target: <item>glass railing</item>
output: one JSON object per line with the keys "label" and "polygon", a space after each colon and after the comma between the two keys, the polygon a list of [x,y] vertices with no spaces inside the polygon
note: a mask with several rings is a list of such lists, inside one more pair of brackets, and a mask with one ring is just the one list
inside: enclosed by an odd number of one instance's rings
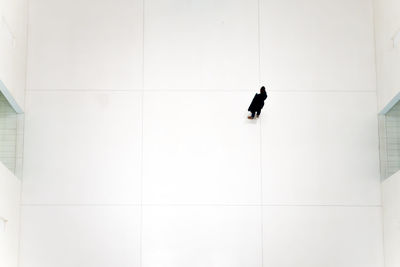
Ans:
{"label": "glass railing", "polygon": [[18,114],[10,104],[4,95],[0,92],[0,161],[12,172],[18,177],[21,177],[22,170],[23,142],[23,114]]}
{"label": "glass railing", "polygon": [[381,176],[382,179],[386,179],[395,173],[400,170],[400,101],[393,101],[390,107],[385,112],[381,112],[379,119],[380,152]]}

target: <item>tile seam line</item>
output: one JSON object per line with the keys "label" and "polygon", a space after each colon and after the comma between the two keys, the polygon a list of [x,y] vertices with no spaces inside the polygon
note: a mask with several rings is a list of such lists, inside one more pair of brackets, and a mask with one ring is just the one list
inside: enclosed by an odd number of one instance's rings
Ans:
{"label": "tile seam line", "polygon": [[[375,8],[375,2],[371,0],[371,7],[373,19],[373,30],[374,52],[374,59],[375,83],[376,99],[376,103],[377,113],[380,113],[379,106],[380,99],[379,94],[379,84],[378,65],[377,42],[377,26],[375,22],[376,20],[376,14],[377,10]],[[379,188],[380,190],[380,202],[381,230],[381,237],[382,247],[381,245],[382,250],[381,254],[382,260],[382,265],[385,266],[387,265],[385,254],[385,223],[384,219],[385,217],[383,203],[383,183],[381,179]],[[377,118],[378,128],[378,151],[380,154],[380,137],[382,134],[379,128],[379,118]],[[387,142],[386,119],[386,115],[384,118],[385,142]],[[388,151],[386,148],[386,159],[388,159]],[[387,167],[385,169],[385,177],[386,175]],[[382,168],[381,163],[379,168]]]}
{"label": "tile seam line", "polygon": [[[109,89],[30,89],[25,92],[35,93],[44,92],[51,92],[55,93],[60,92],[145,92],[143,93],[150,92],[181,92],[181,93],[200,92],[254,92],[254,90],[245,90],[237,89],[239,90],[231,89],[187,89],[189,90],[183,89],[147,89],[145,90],[137,89],[117,90]],[[318,93],[377,93],[373,90],[277,90],[271,89],[267,92],[282,93],[286,93],[290,92],[297,93],[305,93],[309,92]]]}
{"label": "tile seam line", "polygon": [[140,160],[141,160],[140,166],[141,170],[140,177],[140,216],[139,249],[139,267],[143,267],[143,225],[144,221],[143,216],[143,207],[144,181],[144,104],[145,82],[145,8],[146,0],[142,0],[142,78],[142,87],[140,91],[141,95],[141,152],[141,156]]}
{"label": "tile seam line", "polygon": [[25,162],[24,160],[25,152],[24,154],[25,148],[25,137],[26,133],[25,129],[26,111],[26,105],[28,82],[28,75],[29,67],[28,69],[29,53],[29,48],[30,26],[29,22],[30,20],[30,4],[31,6],[30,0],[26,0],[26,30],[25,39],[26,37],[25,43],[26,47],[25,48],[25,71],[24,92],[23,91],[24,98],[23,102],[24,102],[22,118],[23,123],[22,128],[22,159],[20,183],[19,211],[19,221],[18,232],[17,263],[17,267],[20,267],[22,264],[22,230],[23,220],[22,216],[23,198],[24,174],[24,166]]}
{"label": "tile seam line", "polygon": [[[261,25],[260,20],[261,12],[260,10],[261,0],[257,0],[257,10],[258,44],[258,76],[259,88],[261,85],[262,78],[261,69]],[[259,157],[260,183],[259,181],[260,189],[260,203],[263,203],[263,175],[262,152],[262,143],[263,145],[262,138],[262,116],[260,120],[259,131],[259,140],[260,144],[259,151]],[[261,236],[260,240],[261,244],[261,267],[264,267],[264,207],[260,205],[260,226]],[[270,92],[274,92],[271,89]]]}
{"label": "tile seam line", "polygon": [[291,204],[293,205],[287,204],[289,205],[283,204],[21,204],[21,206],[28,207],[63,207],[61,206],[70,207],[141,207],[139,206],[148,207],[193,207],[198,206],[211,207],[215,206],[216,207],[327,207],[360,208],[381,208],[381,205],[299,205]]}

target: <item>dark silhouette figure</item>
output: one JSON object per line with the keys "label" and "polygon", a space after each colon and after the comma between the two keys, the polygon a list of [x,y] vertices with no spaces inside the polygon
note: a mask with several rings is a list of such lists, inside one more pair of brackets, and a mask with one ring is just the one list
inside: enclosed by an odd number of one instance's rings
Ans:
{"label": "dark silhouette figure", "polygon": [[262,107],[263,109],[264,103],[264,102],[267,98],[267,94],[264,86],[262,86],[260,90],[260,94],[256,94],[253,99],[248,109],[251,113],[251,116],[248,116],[248,119],[254,119],[254,118],[257,112],[257,119],[260,115]]}

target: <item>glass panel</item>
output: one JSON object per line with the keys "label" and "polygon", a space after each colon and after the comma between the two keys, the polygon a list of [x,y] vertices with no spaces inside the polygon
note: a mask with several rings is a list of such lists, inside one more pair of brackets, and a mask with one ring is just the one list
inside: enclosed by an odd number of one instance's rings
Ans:
{"label": "glass panel", "polygon": [[384,115],[379,118],[380,144],[381,175],[382,179],[386,179],[395,173],[400,169],[400,102],[398,102]]}
{"label": "glass panel", "polygon": [[15,174],[20,177],[21,172],[22,168],[22,142],[23,140],[22,125],[23,120],[22,115],[17,114],[8,102],[6,98],[0,92],[0,161],[11,171]]}

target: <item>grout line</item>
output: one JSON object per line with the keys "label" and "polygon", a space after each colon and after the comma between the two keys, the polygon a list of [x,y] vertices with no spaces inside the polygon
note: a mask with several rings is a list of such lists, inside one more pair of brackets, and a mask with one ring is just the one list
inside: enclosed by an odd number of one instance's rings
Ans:
{"label": "grout line", "polygon": [[381,221],[381,228],[380,226],[381,232],[382,252],[383,266],[386,266],[386,262],[385,251],[386,247],[385,242],[385,211],[383,205],[383,196],[382,191],[383,187],[383,183],[381,182],[380,186],[381,192],[381,205],[380,209]]}
{"label": "grout line", "polygon": [[[259,132],[260,144],[260,149],[259,147],[260,153],[259,157],[260,159],[260,202],[263,203],[263,180],[262,153],[262,119],[260,115],[260,128]],[[263,224],[264,220],[264,205],[261,205],[260,209],[261,219],[261,259],[262,267],[264,266],[264,228]]]}
{"label": "grout line", "polygon": [[[30,29],[29,24],[30,18],[29,14],[30,6],[30,0],[26,0],[26,35],[25,46],[26,44],[25,51],[25,75],[24,96],[23,113],[19,116],[23,116],[22,121],[22,144],[20,144],[22,147],[22,162],[20,168],[21,168],[20,173],[20,188],[19,211],[19,218],[18,241],[17,262],[17,266],[20,267],[21,265],[22,229],[22,225],[23,221],[22,222],[23,192],[23,185],[24,181],[23,180],[24,160],[25,152],[24,154],[25,146],[25,130],[26,108],[27,91],[28,83],[28,71],[29,49],[29,36]],[[17,140],[18,143],[18,137]]]}
{"label": "grout line", "polygon": [[[146,93],[157,92],[166,92],[164,93],[173,92],[185,93],[206,92],[238,92],[236,93],[245,92],[253,92],[253,89],[218,89],[169,89],[130,89],[124,90],[102,89],[38,89],[32,90],[26,90],[26,92],[32,93],[49,92],[53,93],[64,92],[73,92],[77,93],[84,92],[102,92],[111,93],[116,92],[114,93],[121,92],[142,92]],[[273,89],[268,89],[268,92],[281,93],[372,93],[376,94],[376,90],[298,90],[292,89],[294,90],[288,89],[281,90]]]}
{"label": "grout line", "polygon": [[[263,179],[262,156],[262,118],[260,115],[259,128],[259,137],[260,141],[259,152],[260,176],[260,184],[259,182],[260,190],[260,203],[263,203]],[[258,0],[257,5],[258,3],[258,12],[257,16],[258,26],[258,70],[259,88],[261,85],[261,37],[260,8],[260,1],[262,0]],[[264,208],[262,205],[260,208],[260,216],[261,246],[261,267],[265,266],[264,265],[264,225],[263,227],[264,219]]]}
{"label": "grout line", "polygon": [[134,204],[102,204],[96,203],[98,204],[21,204],[21,206],[28,207],[89,207],[97,207],[101,206],[110,207],[136,207],[140,206],[147,207],[169,207],[173,206],[182,207],[208,206],[213,207],[211,206],[220,207],[329,207],[336,208],[334,207],[343,208],[381,208],[381,205],[352,205],[318,204],[312,205],[314,204],[167,204]]}
{"label": "grout line", "polygon": [[143,186],[144,182],[143,179],[144,161],[143,157],[144,153],[143,154],[144,146],[144,100],[145,78],[145,0],[142,0],[142,82],[141,105],[141,160],[140,167],[141,165],[140,171],[141,169],[140,178],[140,209],[139,240],[139,267],[142,267],[143,263],[142,264],[143,252]]}
{"label": "grout line", "polygon": [[[388,149],[387,148],[387,134],[386,115],[380,120],[378,114],[377,118],[378,122],[378,139],[379,141],[378,146],[380,170],[380,176],[383,172],[385,177],[387,176]],[[373,23],[374,52],[375,76],[376,101],[377,113],[379,113],[379,94],[378,89],[379,85],[378,80],[378,68],[377,61],[378,63],[377,48],[376,25],[377,24]],[[386,266],[385,259],[385,240],[384,217],[383,198],[382,181],[382,177],[379,177],[380,181],[380,204],[381,213],[380,211],[381,219],[381,234],[382,250],[382,254],[383,266]],[[384,148],[386,153],[386,157],[385,161],[382,161],[381,154],[381,150],[382,146],[381,141],[381,136],[384,135],[386,139],[382,141],[385,142]],[[373,0],[372,3],[372,9],[373,21],[375,23],[376,15],[376,11]],[[381,132],[381,120],[383,125],[383,133]]]}
{"label": "grout line", "polygon": [[[141,98],[141,149],[140,178],[140,224],[139,228],[140,228],[139,238],[140,242],[139,249],[139,255],[140,260],[139,262],[139,266],[142,266],[142,244],[143,220],[143,167],[143,151],[144,137],[143,132],[144,118],[143,114],[144,108],[143,109],[144,103],[144,93],[142,93]],[[143,0],[144,3],[145,0]]]}
{"label": "grout line", "polygon": [[137,207],[141,205],[139,204],[23,204],[20,206],[29,207]]}
{"label": "grout line", "polygon": [[244,206],[253,207],[259,207],[257,206],[264,207],[347,207],[352,208],[357,207],[361,208],[362,207],[368,208],[375,207],[382,207],[379,205],[334,205],[314,204],[316,205],[308,204],[143,204],[143,206],[218,206],[225,207],[223,206],[229,207],[227,206],[238,207]]}
{"label": "grout line", "polygon": [[379,102],[378,83],[378,68],[377,61],[378,63],[377,56],[377,47],[376,28],[375,19],[376,15],[376,11],[374,7],[374,3],[375,2],[371,1],[372,6],[372,10],[373,24],[372,26],[374,47],[374,61],[375,69],[374,67],[375,73],[375,85],[376,99],[377,113],[379,113]]}
{"label": "grout line", "polygon": [[31,93],[36,92],[141,92],[144,90],[142,89],[94,89],[96,88],[91,89],[85,88],[87,89],[80,88],[78,89],[30,89],[26,91]]}
{"label": "grout line", "polygon": [[[383,185],[383,181],[381,179],[380,184],[380,193],[381,213],[380,211],[381,217],[381,233],[382,251],[383,255],[382,256],[383,262],[383,266],[385,266],[386,265],[385,260],[385,229],[384,224],[385,226],[384,215],[383,198],[384,198],[382,190]],[[386,158],[385,160],[384,173],[385,177],[387,176],[388,168],[388,154],[387,143],[385,145]],[[386,116],[384,116],[383,121],[384,127],[384,132],[385,138],[384,142],[387,142],[387,138],[386,120]],[[378,138],[381,133],[380,132],[378,128]],[[382,165],[381,161],[379,165]],[[379,125],[379,120],[378,123]]]}
{"label": "grout line", "polygon": [[258,0],[258,12],[257,16],[258,30],[258,72],[259,86],[261,86],[261,66],[261,31],[260,14],[260,0]]}
{"label": "grout line", "polygon": [[[260,149],[259,147],[260,153],[259,151],[260,155],[259,157],[260,159],[260,202],[263,203],[263,180],[262,153],[262,119],[260,116],[260,128],[259,132],[260,136]],[[264,225],[263,227],[264,219],[264,207],[262,204],[260,208],[261,214],[261,245],[262,261],[262,266],[264,266]]]}

